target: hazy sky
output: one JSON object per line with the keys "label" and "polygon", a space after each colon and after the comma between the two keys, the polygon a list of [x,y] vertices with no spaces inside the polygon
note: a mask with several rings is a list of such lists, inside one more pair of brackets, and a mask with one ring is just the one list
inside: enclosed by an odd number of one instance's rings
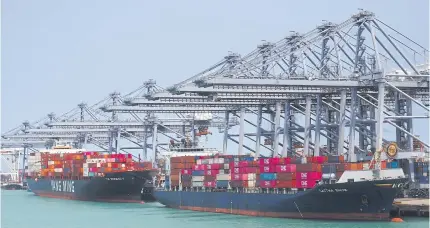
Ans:
{"label": "hazy sky", "polygon": [[289,34],[290,30],[305,32],[314,28],[324,20],[338,22],[345,20],[361,8],[375,12],[381,20],[397,29],[422,45],[428,48],[429,28],[429,0],[412,0],[324,1],[320,0],[282,1],[256,1],[252,0],[230,1],[197,1],[183,0],[179,1],[105,0],[75,0],[71,1],[45,0],[30,1],[18,0],[2,0],[2,95],[1,105],[2,111],[2,132],[18,125],[24,120],[35,121],[50,112],[61,113],[68,111],[82,101],[94,103],[113,91],[128,92],[150,78],[156,79],[158,85],[167,86],[196,74],[217,62],[230,51],[245,54],[254,49],[262,40],[277,41]]}

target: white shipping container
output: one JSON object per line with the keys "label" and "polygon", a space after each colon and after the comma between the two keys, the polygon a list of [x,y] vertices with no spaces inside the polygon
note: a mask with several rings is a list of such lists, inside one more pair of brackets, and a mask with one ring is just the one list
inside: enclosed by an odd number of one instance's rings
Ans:
{"label": "white shipping container", "polygon": [[88,163],[83,163],[83,168],[88,168]]}
{"label": "white shipping container", "polygon": [[421,189],[426,188],[428,189],[429,188],[429,184],[420,184],[420,187]]}
{"label": "white shipping container", "polygon": [[224,164],[224,169],[228,170],[229,168],[229,164]]}
{"label": "white shipping container", "polygon": [[206,159],[208,160],[208,164],[214,164],[214,159],[212,158],[210,159]]}
{"label": "white shipping container", "polygon": [[202,159],[202,164],[209,164],[209,159]]}
{"label": "white shipping container", "polygon": [[231,179],[231,178],[230,174],[217,174],[216,178],[218,179],[216,180],[223,181],[227,181]]}
{"label": "white shipping container", "polygon": [[83,174],[83,176],[89,176],[89,172],[88,171],[84,171]]}
{"label": "white shipping container", "polygon": [[54,172],[63,172],[63,169],[61,168],[54,168]]}
{"label": "white shipping container", "polygon": [[225,161],[225,159],[223,158],[218,158],[218,162],[219,164],[223,164]]}
{"label": "white shipping container", "polygon": [[48,161],[48,165],[54,165],[56,163],[53,161]]}
{"label": "white shipping container", "polygon": [[239,162],[241,160],[237,157],[233,158],[234,160],[232,161],[236,162]]}
{"label": "white shipping container", "polygon": [[104,159],[87,159],[86,162],[89,163],[106,163],[106,159],[102,158]]}
{"label": "white shipping container", "polygon": [[222,168],[220,171],[219,169],[219,174],[225,174],[225,172]]}
{"label": "white shipping container", "polygon": [[203,187],[203,182],[192,182],[192,187]]}
{"label": "white shipping container", "polygon": [[248,176],[248,180],[251,181],[255,181],[256,179],[256,174],[254,173],[249,173]]}
{"label": "white shipping container", "polygon": [[199,182],[203,182],[204,180],[204,176],[192,176],[192,181],[195,182],[193,181]]}
{"label": "white shipping container", "polygon": [[251,188],[255,188],[256,184],[256,181],[254,180],[250,180],[252,181],[248,181],[248,187]]}
{"label": "white shipping container", "polygon": [[100,168],[101,167],[101,163],[97,163],[97,168]]}
{"label": "white shipping container", "polygon": [[202,159],[197,159],[196,162],[197,165],[201,165],[202,163]]}

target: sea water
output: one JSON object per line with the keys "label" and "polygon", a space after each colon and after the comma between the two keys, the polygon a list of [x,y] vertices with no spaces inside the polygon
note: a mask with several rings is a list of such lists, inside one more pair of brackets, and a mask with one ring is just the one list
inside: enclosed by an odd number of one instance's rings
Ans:
{"label": "sea water", "polygon": [[1,191],[1,228],[116,228],[216,228],[308,228],[312,227],[325,228],[363,228],[408,227],[412,228],[429,227],[429,218],[405,218],[405,222],[401,223],[385,222],[354,222],[324,221],[289,219],[263,218],[233,215],[213,213],[198,212],[166,208],[158,203],[134,204],[88,202],[46,198],[35,196],[32,192],[22,191],[6,191]]}

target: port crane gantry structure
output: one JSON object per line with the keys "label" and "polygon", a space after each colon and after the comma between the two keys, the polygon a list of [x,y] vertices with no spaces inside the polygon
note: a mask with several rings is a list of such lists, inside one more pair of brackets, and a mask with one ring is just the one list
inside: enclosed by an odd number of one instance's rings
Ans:
{"label": "port crane gantry structure", "polygon": [[[229,134],[228,129],[224,131],[223,153],[227,152],[227,140],[232,140],[239,144],[238,153],[243,154],[244,148],[254,152],[256,157],[260,156],[261,147],[271,150],[271,156],[290,156],[295,152],[293,147],[297,142],[303,145],[303,155],[338,154],[345,154],[350,162],[371,158],[376,151],[381,151],[389,142],[396,141],[400,152],[411,152],[415,150],[414,141],[418,142],[428,150],[429,145],[414,135],[412,120],[420,118],[429,119],[429,79],[428,50],[378,19],[373,13],[363,10],[340,24],[326,22],[309,32],[302,34],[295,32],[275,43],[264,42],[253,51],[243,57],[238,54],[231,53],[212,67],[192,77],[165,90],[145,97],[128,100],[122,105],[114,105],[102,108],[107,112],[195,113],[200,112],[225,113],[225,121],[229,120],[230,115],[240,116],[239,134]],[[393,126],[396,132],[396,140],[387,140],[384,134],[384,128],[387,124]],[[256,133],[244,133],[244,122],[256,127]],[[412,103],[424,110],[422,115],[412,115]],[[272,124],[271,130],[262,129],[261,124],[263,119]],[[255,149],[244,145],[245,137],[255,142]],[[256,124],[244,118],[249,114],[257,115]],[[406,54],[411,54],[424,64],[422,68]],[[304,119],[303,124],[296,120],[300,113]],[[323,139],[327,143],[327,149],[321,146]],[[261,144],[261,136],[266,137],[265,143]],[[283,134],[282,144],[278,137]],[[263,115],[268,113],[269,119]],[[282,126],[280,119],[284,119]],[[396,71],[390,69],[401,69]]]}
{"label": "port crane gantry structure", "polygon": [[[131,112],[129,113],[133,119],[123,120],[121,113],[112,112],[111,116],[104,114],[101,110],[106,103],[121,104],[123,99],[119,93],[113,92],[106,98],[92,106],[89,106],[84,103],[79,104],[78,107],[58,117],[51,113],[45,118],[33,124],[24,122],[22,127],[15,128],[2,136],[6,140],[2,141],[2,147],[21,145],[25,150],[29,148],[34,151],[36,147],[44,147],[49,148],[53,146],[54,142],[72,142],[76,148],[82,148],[83,145],[90,143],[95,145],[106,151],[116,152],[134,149],[143,149],[143,160],[155,160],[155,157],[147,157],[147,149],[157,150],[159,148],[166,150],[167,143],[159,143],[157,135],[162,134],[175,142],[179,142],[178,138],[180,139],[187,138],[187,133],[192,131],[193,127],[201,125],[222,128],[224,128],[224,122],[221,118],[201,119],[197,119],[193,116],[184,116],[180,114],[173,118],[165,118],[157,117],[148,113],[144,116]],[[149,80],[140,87],[125,96],[144,96],[160,89],[155,85],[155,81]],[[119,143],[121,139],[125,139],[130,142],[136,145],[136,147],[120,147]],[[147,143],[149,138],[154,138],[152,144]],[[236,120],[236,123],[232,122],[230,125],[238,124]],[[171,133],[177,137],[171,136]]]}
{"label": "port crane gantry structure", "polygon": [[[396,130],[396,142],[401,152],[415,151],[414,140],[428,149],[428,144],[415,136],[412,121],[419,118],[429,119],[429,83],[428,50],[397,31],[375,17],[373,13],[366,11],[361,11],[347,20],[338,24],[326,22],[306,33],[293,32],[286,37],[274,43],[263,41],[255,50],[244,56],[235,53],[231,53],[214,65],[198,74],[167,89],[154,90],[141,96],[125,97],[123,101],[102,106],[100,110],[116,116],[124,112],[134,116],[143,113],[149,116],[171,113],[184,117],[184,114],[206,113],[221,114],[225,115],[225,124],[216,124],[223,129],[224,136],[222,153],[227,153],[228,139],[238,144],[238,153],[243,154],[245,149],[249,150],[259,157],[262,147],[271,152],[270,156],[290,156],[297,153],[297,145],[303,145],[301,156],[327,154],[345,154],[350,162],[369,158],[369,152],[379,151],[391,142],[384,134],[384,127],[390,125]],[[239,134],[230,134],[232,117],[239,117]],[[152,137],[153,145],[151,158],[155,158],[158,141],[156,137]],[[257,128],[255,132],[245,133],[245,122]],[[413,103],[425,113],[413,115],[412,108]],[[244,143],[245,137],[255,143],[255,148],[251,148]],[[154,124],[151,132],[154,136],[159,134],[158,124]],[[146,84],[147,89],[155,87],[155,81],[150,80]],[[270,129],[263,129],[262,124],[263,120],[271,124]],[[257,121],[249,121],[247,115],[257,115]],[[425,63],[422,68],[416,63]],[[261,136],[265,137],[264,143],[261,142]],[[326,149],[321,145],[326,141]],[[410,56],[411,52],[414,57],[414,62]],[[282,143],[279,137],[283,134]],[[76,129],[83,125],[75,125]]]}

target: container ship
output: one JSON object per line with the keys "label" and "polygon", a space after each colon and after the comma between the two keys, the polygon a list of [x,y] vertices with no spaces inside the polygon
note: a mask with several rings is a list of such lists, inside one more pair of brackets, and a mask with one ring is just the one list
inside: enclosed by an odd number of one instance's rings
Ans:
{"label": "container ship", "polygon": [[343,156],[322,156],[303,158],[261,158],[257,160],[249,156],[187,156],[171,158],[171,173],[169,177],[169,184],[163,189],[156,189],[154,193],[155,199],[167,207],[189,210],[255,216],[309,219],[360,220],[389,220],[393,202],[396,196],[408,183],[409,179],[405,177],[402,168],[398,168],[398,162],[379,161],[381,169],[374,169],[375,162],[346,163]]}
{"label": "container ship", "polygon": [[134,161],[131,154],[113,154],[83,151],[70,148],[59,147],[57,146],[47,152],[30,153],[28,160],[28,171],[26,175],[26,179],[28,187],[35,195],[45,197],[92,201],[117,202],[150,202],[155,200],[153,196],[153,179],[157,172],[152,167],[152,162],[140,162]]}

